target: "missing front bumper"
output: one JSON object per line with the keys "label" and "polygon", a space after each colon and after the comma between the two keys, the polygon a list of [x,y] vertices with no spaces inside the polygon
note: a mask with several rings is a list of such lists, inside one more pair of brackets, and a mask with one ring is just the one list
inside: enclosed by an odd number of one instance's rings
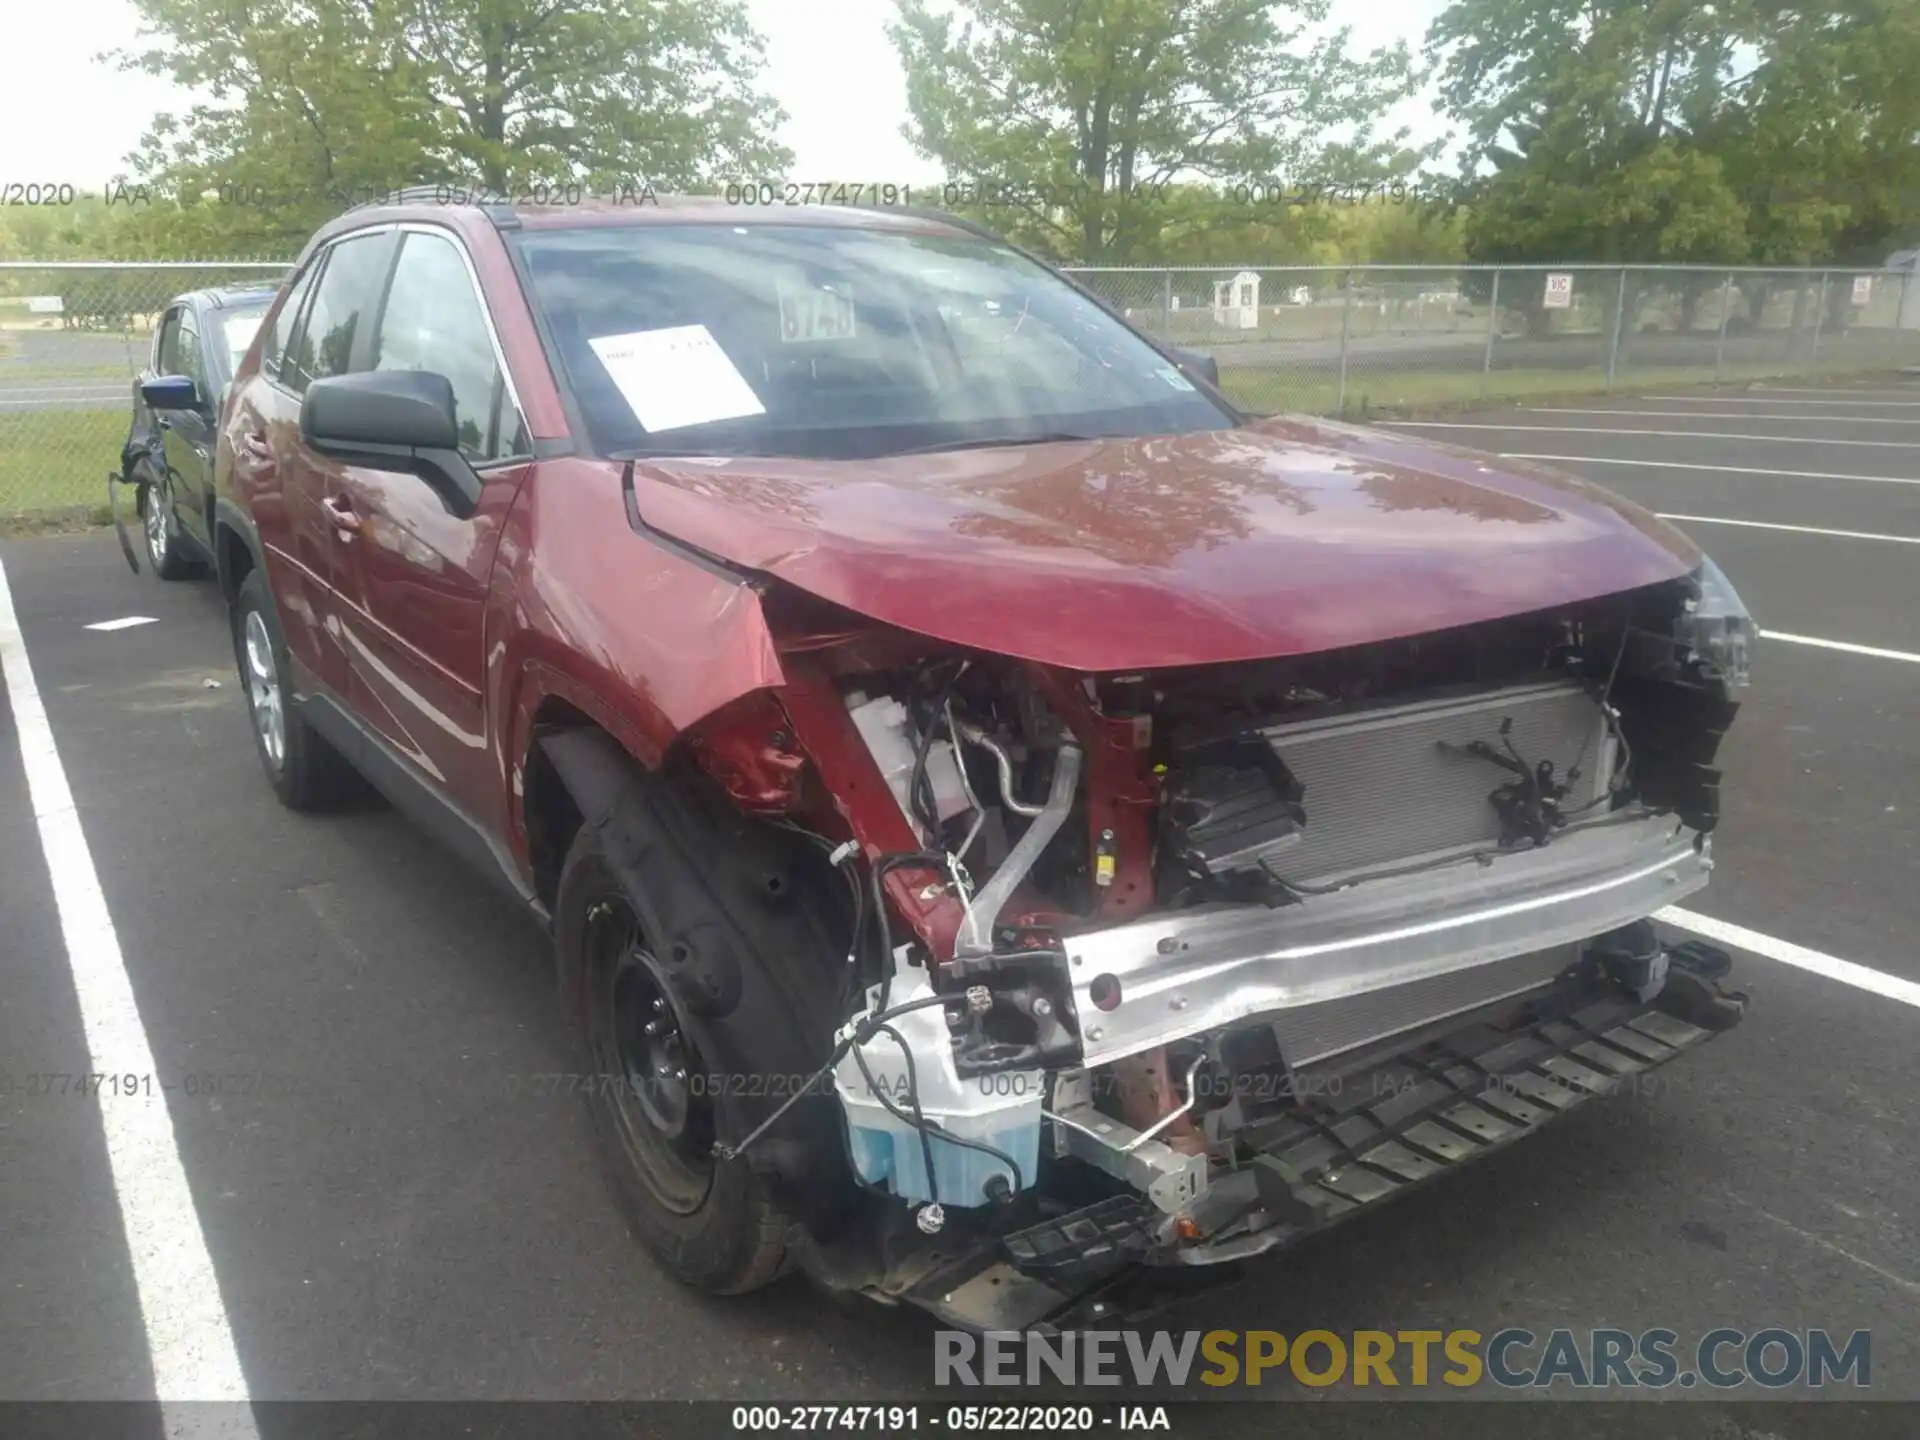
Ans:
{"label": "missing front bumper", "polygon": [[1243,906],[1167,914],[1069,938],[1067,945],[1086,1068],[1090,1069],[1194,1035],[1227,1028],[1252,1018],[1371,995],[1388,1002],[1436,980],[1578,942],[1649,915],[1705,886],[1712,866],[1708,844],[1667,816],[1626,817],[1563,833],[1545,848],[1505,854],[1484,865],[1468,857],[1417,873],[1373,880],[1277,910]]}
{"label": "missing front bumper", "polygon": [[[1124,1152],[1172,1172],[1201,1164],[1202,1183],[1176,1219],[1143,1195],[1115,1197],[1028,1228],[935,1271],[901,1297],[962,1328],[1064,1330],[1134,1321],[1202,1288],[1239,1279],[1237,1262],[1287,1247],[1495,1151],[1593,1098],[1613,1092],[1740,1022],[1746,999],[1720,985],[1729,963],[1725,953],[1695,943],[1672,948],[1665,987],[1645,1001],[1592,972],[1530,1003],[1525,1021],[1497,1028],[1482,1014],[1385,1058],[1303,1074],[1305,1101],[1239,1135],[1249,1156],[1231,1169],[1176,1155],[1152,1141]],[[1130,1143],[1130,1132],[1100,1135],[1111,1156]],[[1075,1152],[1090,1158],[1090,1146],[1071,1141]]]}

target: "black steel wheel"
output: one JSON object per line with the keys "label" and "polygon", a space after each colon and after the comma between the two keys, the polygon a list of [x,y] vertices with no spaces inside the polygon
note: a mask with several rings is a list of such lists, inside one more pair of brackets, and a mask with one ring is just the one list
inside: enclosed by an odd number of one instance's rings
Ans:
{"label": "black steel wheel", "polygon": [[767,1284],[786,1270],[789,1220],[748,1158],[719,1159],[712,1150],[716,1136],[739,1139],[750,1126],[722,1075],[709,1073],[692,1038],[683,1005],[639,919],[640,911],[602,852],[603,836],[587,825],[575,837],[560,882],[553,920],[562,976],[571,977],[586,1106],[603,1170],[632,1231],[680,1281],[711,1293],[741,1293]]}
{"label": "black steel wheel", "polygon": [[644,945],[632,907],[623,897],[600,900],[587,915],[586,960],[589,983],[602,989],[586,1012],[592,1018],[588,1038],[595,1075],[609,1077],[608,1120],[625,1160],[662,1207],[676,1215],[694,1215],[712,1190],[714,1174],[715,1113],[706,1071],[673,1000],[665,971]]}

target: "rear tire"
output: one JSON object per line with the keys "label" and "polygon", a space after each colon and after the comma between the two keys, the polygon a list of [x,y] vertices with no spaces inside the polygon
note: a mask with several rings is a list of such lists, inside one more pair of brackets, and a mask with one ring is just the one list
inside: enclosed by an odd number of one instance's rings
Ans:
{"label": "rear tire", "polygon": [[232,613],[236,663],[252,726],[255,746],[268,782],[281,802],[297,812],[325,810],[361,790],[360,780],[344,757],[303,718],[291,700],[290,663],[262,570],[256,568],[248,572],[239,586]]}

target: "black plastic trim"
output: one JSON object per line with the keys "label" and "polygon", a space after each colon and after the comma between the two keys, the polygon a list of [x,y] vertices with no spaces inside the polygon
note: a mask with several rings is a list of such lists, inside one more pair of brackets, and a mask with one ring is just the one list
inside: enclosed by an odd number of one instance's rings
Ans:
{"label": "black plastic trim", "polygon": [[317,693],[299,698],[297,711],[399,810],[456,855],[470,863],[544,925],[548,917],[544,907],[518,874],[517,868],[480,825],[464,813],[420,771],[327,694]]}
{"label": "black plastic trim", "polygon": [[224,549],[219,536],[224,528],[237,534],[250,553],[255,568],[265,571],[265,556],[256,525],[249,514],[230,497],[216,495],[213,505],[213,542],[215,570],[222,594],[231,597],[236,587],[231,582],[231,577],[226,574],[220,557]]}

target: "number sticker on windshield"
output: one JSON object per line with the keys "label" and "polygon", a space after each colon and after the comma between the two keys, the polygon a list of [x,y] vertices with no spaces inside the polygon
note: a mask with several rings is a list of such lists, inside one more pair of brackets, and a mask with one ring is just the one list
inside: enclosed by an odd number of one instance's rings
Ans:
{"label": "number sticker on windshield", "polygon": [[591,338],[590,345],[645,430],[651,434],[718,421],[764,414],[766,409],[721,346],[702,324]]}
{"label": "number sticker on windshield", "polygon": [[1196,387],[1181,374],[1176,368],[1160,368],[1156,373],[1169,385],[1174,389],[1189,392],[1194,391]]}
{"label": "number sticker on windshield", "polygon": [[854,339],[856,332],[854,303],[847,287],[782,283],[779,288],[782,343],[805,343]]}

